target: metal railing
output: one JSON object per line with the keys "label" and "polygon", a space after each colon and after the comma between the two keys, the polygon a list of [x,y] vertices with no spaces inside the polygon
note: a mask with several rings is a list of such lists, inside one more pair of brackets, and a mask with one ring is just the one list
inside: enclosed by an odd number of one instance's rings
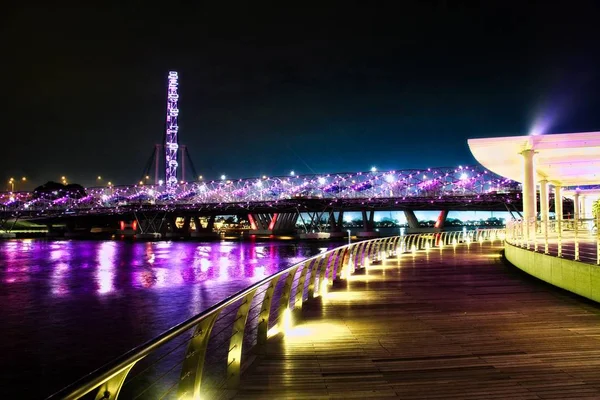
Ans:
{"label": "metal railing", "polygon": [[53,395],[49,399],[78,399],[82,398],[107,399],[161,399],[166,398],[191,399],[210,398],[225,390],[234,390],[238,387],[242,370],[264,351],[268,337],[278,332],[285,332],[293,313],[297,314],[305,302],[325,293],[333,281],[349,277],[356,269],[391,256],[423,249],[443,248],[489,240],[504,240],[504,229],[487,229],[483,230],[447,232],[388,237],[356,242],[327,251],[307,259],[258,282],[170,329],[154,339],[128,352]]}
{"label": "metal railing", "polygon": [[508,243],[530,250],[554,256],[567,258],[582,262],[600,264],[600,238],[598,229],[599,219],[567,219],[563,220],[538,221],[534,220],[514,221],[507,223],[506,234],[506,239]]}

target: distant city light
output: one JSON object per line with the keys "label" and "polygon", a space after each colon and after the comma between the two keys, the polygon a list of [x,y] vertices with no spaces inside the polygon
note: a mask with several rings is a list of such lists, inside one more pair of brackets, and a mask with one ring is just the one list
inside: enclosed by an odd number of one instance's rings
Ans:
{"label": "distant city light", "polygon": [[290,173],[291,176],[295,176],[295,173],[293,169]]}
{"label": "distant city light", "polygon": [[371,168],[371,172],[376,172],[377,170],[378,169],[374,166],[372,167]]}
{"label": "distant city light", "polygon": [[220,179],[221,177],[221,180],[225,180],[226,179],[226,175],[222,174],[224,175],[221,175]]}

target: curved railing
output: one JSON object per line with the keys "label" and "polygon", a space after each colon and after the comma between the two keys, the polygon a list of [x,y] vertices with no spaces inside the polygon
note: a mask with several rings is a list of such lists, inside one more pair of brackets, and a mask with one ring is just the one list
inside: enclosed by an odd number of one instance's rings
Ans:
{"label": "curved railing", "polygon": [[353,243],[327,251],[307,259],[258,282],[170,329],[154,339],[132,350],[51,396],[50,399],[78,399],[82,398],[109,399],[125,398],[130,399],[160,398],[195,399],[212,397],[220,390],[236,390],[242,370],[263,352],[268,337],[279,332],[284,332],[291,323],[292,315],[302,309],[303,303],[326,292],[334,281],[346,278],[356,270],[372,262],[408,251],[455,246],[461,243],[482,242],[486,240],[504,239],[504,229],[485,230],[432,233],[381,238]]}
{"label": "curved railing", "polygon": [[511,221],[507,223],[506,234],[507,242],[513,245],[537,252],[543,252],[544,254],[600,265],[600,232],[598,228],[600,220],[600,216],[595,219],[568,219],[543,221],[533,220]]}

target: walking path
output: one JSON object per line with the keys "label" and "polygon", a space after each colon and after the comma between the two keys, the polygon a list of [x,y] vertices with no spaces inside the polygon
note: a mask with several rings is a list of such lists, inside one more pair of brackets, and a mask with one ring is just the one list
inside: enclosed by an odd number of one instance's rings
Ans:
{"label": "walking path", "polygon": [[445,399],[600,399],[600,307],[529,277],[511,266],[506,266],[500,257],[501,243],[497,241],[492,245],[479,243],[438,250],[402,255],[400,259],[391,259],[370,268],[367,273],[354,275],[345,287],[336,287],[326,296],[304,304],[301,318],[287,335],[270,338],[266,354],[258,358],[242,375],[241,385],[236,397],[240,399],[362,398]]}

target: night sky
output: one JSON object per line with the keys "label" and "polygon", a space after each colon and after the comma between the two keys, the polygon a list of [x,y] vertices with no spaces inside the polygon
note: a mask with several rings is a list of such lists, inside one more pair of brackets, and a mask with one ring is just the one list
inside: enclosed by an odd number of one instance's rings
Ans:
{"label": "night sky", "polygon": [[155,145],[163,139],[166,102],[166,77],[169,69],[180,72],[180,143],[188,146],[198,173],[207,178],[278,175],[368,170],[373,165],[379,170],[475,164],[466,144],[467,138],[528,134],[536,121],[549,122],[546,133],[600,130],[599,6],[593,2],[528,2],[524,1],[484,2],[485,6],[463,1],[389,1],[389,7],[355,6],[350,2],[325,2],[316,8],[299,1],[295,7],[253,2],[209,2],[191,9],[173,0],[153,9],[139,1],[113,8],[4,8],[0,26],[0,41],[3,55],[0,68],[4,77],[0,179],[28,177],[30,187],[66,175],[69,181],[91,185],[98,175],[119,185],[138,181]]}

